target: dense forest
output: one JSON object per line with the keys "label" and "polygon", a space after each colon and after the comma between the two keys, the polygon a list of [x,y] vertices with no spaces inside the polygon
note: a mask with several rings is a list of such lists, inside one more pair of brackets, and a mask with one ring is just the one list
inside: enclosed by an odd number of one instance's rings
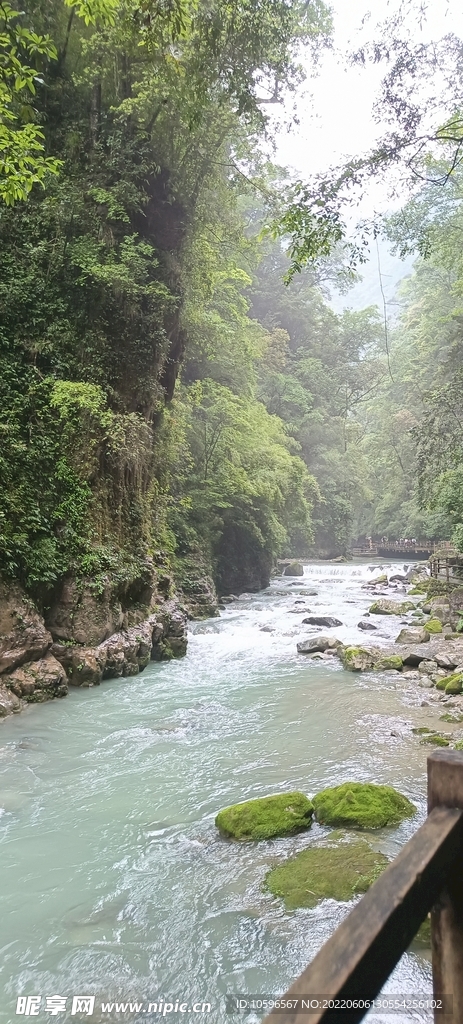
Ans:
{"label": "dense forest", "polygon": [[[325,225],[299,206],[288,173],[269,160],[271,104],[295,91],[303,77],[299,56],[303,47],[315,59],[331,38],[330,10],[320,1],[232,0],[228,3],[30,0],[21,13],[2,3],[0,37],[0,389],[0,571],[47,609],[67,579],[140,597],[149,572],[171,575],[186,592],[203,575],[212,577],[220,593],[264,587],[278,555],[346,555],[357,536],[451,538],[463,548],[463,456],[460,427],[462,296],[460,230],[463,190],[458,161],[450,174],[439,160],[428,160],[428,179],[383,227],[398,252],[419,252],[413,273],[400,287],[399,315],[388,325],[377,307],[335,314],[329,304],[329,287],[349,276],[338,222],[322,189],[320,204],[329,213]],[[443,173],[447,187],[435,187]]]}

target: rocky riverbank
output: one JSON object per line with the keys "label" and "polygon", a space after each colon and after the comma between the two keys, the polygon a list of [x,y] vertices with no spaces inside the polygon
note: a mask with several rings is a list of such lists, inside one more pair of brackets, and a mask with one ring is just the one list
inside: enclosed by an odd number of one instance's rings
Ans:
{"label": "rocky riverbank", "polygon": [[73,580],[66,580],[50,608],[43,615],[18,585],[0,585],[0,718],[21,711],[26,704],[42,702],[67,695],[70,686],[90,687],[100,684],[102,680],[137,674],[152,660],[157,661],[180,657],[186,653],[187,642],[186,633],[187,612],[172,590],[172,581],[149,566],[142,588],[130,595],[118,595],[110,583],[97,594],[89,581],[80,587]]}
{"label": "rocky riverbank", "polygon": [[[339,658],[344,669],[355,672],[394,671],[400,673],[408,680],[414,680],[427,689],[435,688],[443,698],[459,696],[463,691],[463,589],[454,589],[432,596],[433,583],[424,567],[413,568],[408,574],[391,574],[383,573],[363,586],[374,598],[357,627],[363,630],[376,630],[378,621],[384,616],[397,617],[402,627],[393,643],[379,643],[370,646],[342,642],[331,635],[318,635],[300,641],[297,645],[298,653],[322,660]],[[309,624],[313,620],[309,617],[302,621]],[[402,591],[401,599],[397,601],[398,591]],[[326,617],[325,624],[332,625]]]}

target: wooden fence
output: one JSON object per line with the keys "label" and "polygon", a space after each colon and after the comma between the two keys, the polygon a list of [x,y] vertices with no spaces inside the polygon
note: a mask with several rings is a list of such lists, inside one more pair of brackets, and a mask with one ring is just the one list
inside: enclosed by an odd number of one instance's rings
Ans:
{"label": "wooden fence", "polygon": [[440,750],[428,758],[428,818],[346,918],[281,1000],[287,1008],[273,1009],[263,1024],[335,1024],[357,1024],[369,1011],[368,1003],[377,996],[430,910],[433,971],[434,1020],[439,1023],[463,1024],[463,754]]}
{"label": "wooden fence", "polygon": [[463,584],[463,556],[454,554],[450,556],[430,558],[430,573],[432,577],[443,580],[449,585],[459,586]]}

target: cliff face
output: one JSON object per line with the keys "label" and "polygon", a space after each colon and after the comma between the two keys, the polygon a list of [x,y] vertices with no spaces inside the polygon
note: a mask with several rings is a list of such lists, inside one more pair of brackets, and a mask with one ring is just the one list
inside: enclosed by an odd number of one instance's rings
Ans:
{"label": "cliff face", "polygon": [[[157,580],[153,571],[151,588],[146,589],[144,595],[145,602],[131,603],[116,596],[109,583],[105,592],[99,596],[92,593],[91,582],[79,589],[74,580],[67,580],[63,585],[60,599],[56,600],[45,620],[33,603],[17,585],[0,585],[0,718],[19,711],[28,703],[36,703],[67,695],[70,686],[96,686],[104,679],[133,675],[143,670],[152,659],[157,661],[182,656],[186,651],[186,614],[163,580]],[[161,582],[161,590],[156,589],[156,582]]]}

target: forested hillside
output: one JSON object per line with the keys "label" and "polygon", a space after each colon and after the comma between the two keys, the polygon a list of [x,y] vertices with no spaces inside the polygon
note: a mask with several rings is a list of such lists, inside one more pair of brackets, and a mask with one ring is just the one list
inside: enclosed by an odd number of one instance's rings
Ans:
{"label": "forested hillside", "polygon": [[29,3],[23,13],[2,7],[2,201],[0,213],[1,397],[0,571],[4,579],[17,581],[46,609],[56,602],[66,581],[138,602],[154,572],[194,591],[201,576],[212,576],[221,593],[265,586],[277,555],[346,554],[357,535],[421,536],[461,538],[463,511],[459,426],[461,259],[458,245],[461,195],[458,175],[436,213],[429,187],[388,224],[389,237],[406,252],[421,244],[423,255],[401,293],[402,315],[389,335],[377,307],[335,315],[326,301],[326,280],[342,270],[342,252],[318,238],[318,261],[307,267],[287,242],[291,189],[285,170],[273,167],[263,155],[269,139],[268,106],[301,82],[300,46],[317,51],[329,42],[330,16],[325,4],[259,0],[226,4],[55,2]]}

